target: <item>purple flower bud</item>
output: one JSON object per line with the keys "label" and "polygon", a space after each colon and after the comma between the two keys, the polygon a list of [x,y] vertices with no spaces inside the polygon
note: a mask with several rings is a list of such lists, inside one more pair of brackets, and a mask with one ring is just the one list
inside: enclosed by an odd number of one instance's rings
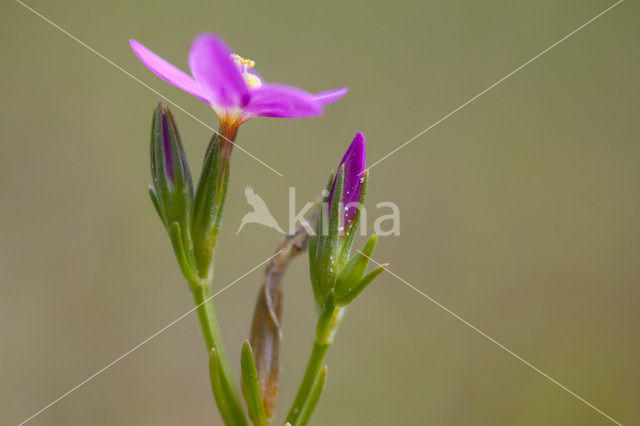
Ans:
{"label": "purple flower bud", "polygon": [[[358,209],[358,204],[360,200],[364,184],[366,167],[366,157],[365,136],[360,132],[358,132],[343,157],[338,167],[338,171],[344,164],[344,179],[342,197],[342,202],[344,214],[344,226],[347,228],[354,218]],[[336,183],[337,175],[333,181],[330,193],[328,199],[329,212]]]}
{"label": "purple flower bud", "polygon": [[160,216],[168,230],[175,221],[184,227],[183,232],[190,227],[186,225],[190,220],[192,208],[193,194],[192,181],[181,140],[173,115],[168,108],[159,103],[155,110],[152,125],[150,153],[150,161],[152,178],[151,195]]}

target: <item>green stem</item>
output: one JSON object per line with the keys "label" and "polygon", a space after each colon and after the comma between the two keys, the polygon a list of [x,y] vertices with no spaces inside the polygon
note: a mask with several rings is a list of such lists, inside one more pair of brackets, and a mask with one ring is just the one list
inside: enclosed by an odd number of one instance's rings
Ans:
{"label": "green stem", "polygon": [[208,353],[215,349],[220,379],[220,384],[219,391],[216,393],[216,386],[213,386],[215,399],[225,423],[229,425],[248,425],[243,405],[241,401],[239,392],[232,374],[224,348],[222,337],[211,300],[211,295],[210,284],[193,285],[193,292],[201,327]]}
{"label": "green stem", "polygon": [[210,358],[210,374],[213,393],[220,412],[226,424],[244,426],[249,424],[245,412],[244,407],[225,352],[221,335],[211,299],[211,285],[213,278],[213,265],[215,249],[221,223],[228,185],[230,156],[239,123],[222,120],[220,130],[212,139],[207,150],[200,179],[196,191],[192,216],[191,236],[193,244],[190,248],[193,255],[190,267],[196,276],[189,281],[193,293],[204,338]]}
{"label": "green stem", "polygon": [[334,336],[338,326],[343,309],[337,308],[332,304],[328,309],[323,310],[319,318],[315,342],[308,362],[302,382],[287,416],[286,422],[295,426],[298,419],[308,402],[312,389],[318,378],[322,369],[324,359],[333,341]]}
{"label": "green stem", "polygon": [[286,421],[294,425],[302,411],[304,407],[313,386],[321,370],[325,356],[331,344],[324,344],[317,341],[314,344],[310,359],[309,359],[303,379],[293,404],[288,414]]}

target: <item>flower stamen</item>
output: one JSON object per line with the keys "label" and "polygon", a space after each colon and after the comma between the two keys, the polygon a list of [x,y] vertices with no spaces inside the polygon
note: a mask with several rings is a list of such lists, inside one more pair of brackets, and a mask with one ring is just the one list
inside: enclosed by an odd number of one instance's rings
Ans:
{"label": "flower stamen", "polygon": [[235,54],[235,53],[231,55],[232,60],[239,66],[243,66],[243,72],[246,72],[247,67],[248,68],[253,68],[255,65],[255,61],[248,59],[243,58],[237,54]]}
{"label": "flower stamen", "polygon": [[246,59],[234,53],[230,57],[239,69],[246,84],[250,89],[258,88],[262,86],[262,82],[260,78],[256,75],[247,71],[255,66],[255,61],[248,59]]}

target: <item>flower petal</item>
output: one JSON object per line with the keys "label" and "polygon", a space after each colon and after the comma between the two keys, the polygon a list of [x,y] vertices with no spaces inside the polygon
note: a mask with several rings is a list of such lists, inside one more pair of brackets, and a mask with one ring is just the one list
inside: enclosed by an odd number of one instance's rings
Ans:
{"label": "flower petal", "polygon": [[[366,153],[365,138],[362,132],[358,132],[343,157],[338,167],[339,168],[344,165],[344,176],[342,200],[343,206],[350,206],[349,210],[344,212],[345,223],[349,223],[354,218],[357,208],[353,208],[355,204],[359,203],[363,187],[364,179],[363,173],[366,169]],[[331,205],[336,183],[336,176],[334,178],[328,199],[329,210]]]}
{"label": "flower petal", "polygon": [[232,52],[223,40],[216,35],[204,33],[195,38],[191,45],[189,53],[189,64],[192,75],[205,92],[211,103],[225,107],[244,107],[249,99],[249,91],[239,70],[230,57]]}
{"label": "flower petal", "polygon": [[323,105],[327,105],[336,101],[343,97],[348,91],[347,87],[342,87],[344,88],[335,89],[314,94],[313,93],[314,98],[318,101]]}
{"label": "flower petal", "polygon": [[245,111],[248,116],[258,116],[288,118],[299,118],[320,115],[323,111],[322,104],[315,99],[314,96],[303,90],[295,87],[271,83],[266,83],[259,88],[255,89],[250,92],[251,97],[249,103],[245,108]]}
{"label": "flower petal", "polygon": [[341,164],[345,165],[344,185],[343,196],[343,201],[345,205],[353,202],[357,203],[360,198],[360,194],[363,184],[363,177],[362,173],[366,170],[366,155],[365,138],[362,132],[358,132],[342,160]]}
{"label": "flower petal", "polygon": [[204,91],[200,87],[192,77],[157,55],[136,40],[130,39],[130,46],[139,59],[155,74],[167,82],[207,102],[209,102]]}

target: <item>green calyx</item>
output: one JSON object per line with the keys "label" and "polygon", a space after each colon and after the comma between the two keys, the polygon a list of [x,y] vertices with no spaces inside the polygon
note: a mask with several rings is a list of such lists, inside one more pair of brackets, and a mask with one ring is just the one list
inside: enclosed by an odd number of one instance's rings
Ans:
{"label": "green calyx", "polygon": [[191,229],[194,194],[192,179],[182,142],[173,114],[168,108],[159,103],[154,110],[151,129],[150,160],[152,183],[149,187],[149,192],[154,205],[170,237],[176,257],[183,273],[191,283],[197,281],[193,267],[194,263],[192,248]]}
{"label": "green calyx", "polygon": [[229,158],[231,153],[232,143],[218,134],[214,135],[207,149],[200,179],[195,193],[186,156],[174,117],[168,108],[159,103],[155,109],[152,121],[150,159],[152,183],[149,187],[150,197],[170,237],[174,251],[182,272],[192,287],[211,282],[213,257],[220,226],[229,178]]}
{"label": "green calyx", "polygon": [[223,209],[225,203],[230,171],[229,165],[232,143],[217,133],[212,139],[207,149],[200,178],[195,196],[192,220],[195,259],[198,272],[203,277],[212,277],[213,257],[221,224]]}

